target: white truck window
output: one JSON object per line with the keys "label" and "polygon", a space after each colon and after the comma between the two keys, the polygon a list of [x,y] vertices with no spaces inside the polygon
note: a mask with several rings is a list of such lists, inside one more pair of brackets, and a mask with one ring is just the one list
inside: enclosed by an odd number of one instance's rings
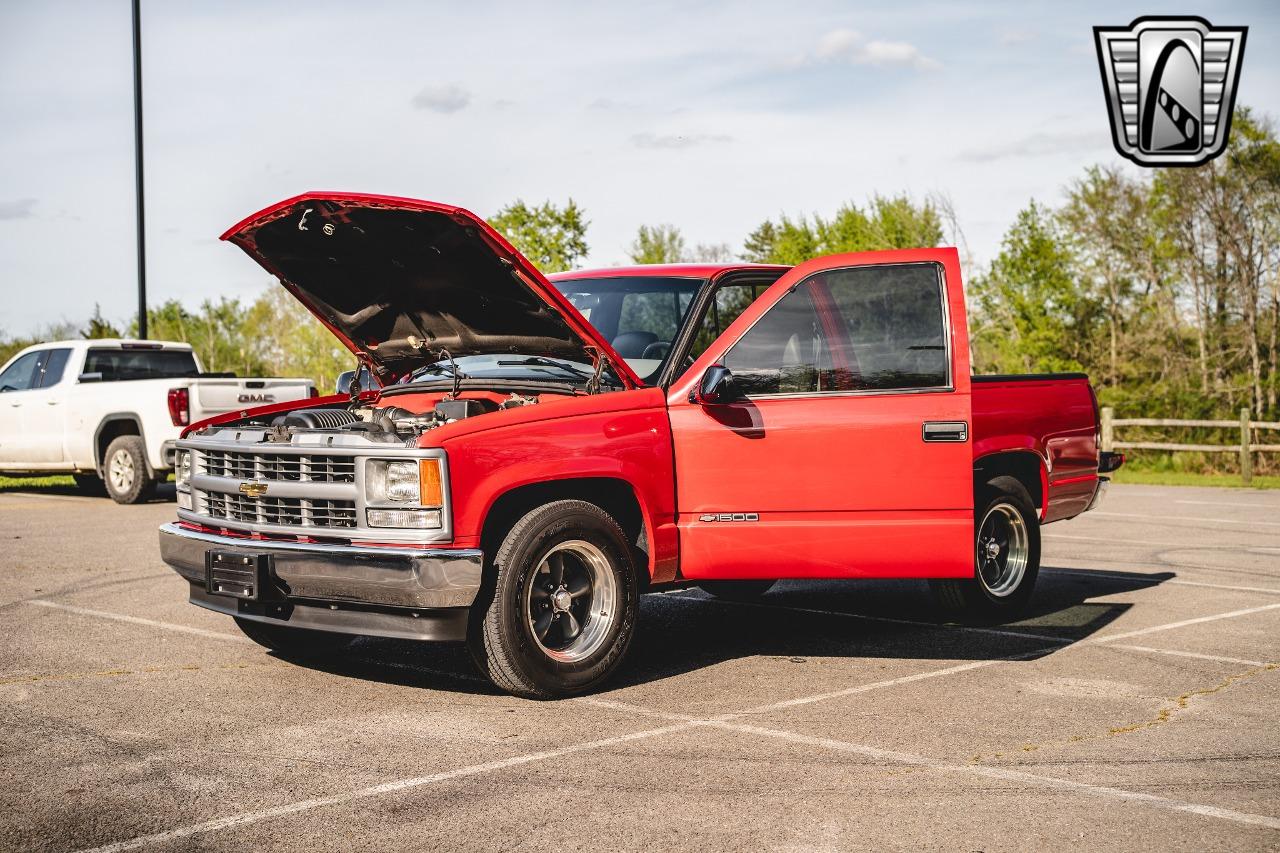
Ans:
{"label": "white truck window", "polygon": [[36,364],[41,352],[37,351],[25,354],[12,363],[0,376],[0,392],[18,391],[31,389],[35,373]]}
{"label": "white truck window", "polygon": [[52,387],[61,381],[71,350],[67,348],[57,348],[40,352],[41,357],[35,369],[34,380],[31,387],[36,388]]}
{"label": "white truck window", "polygon": [[103,382],[172,378],[194,378],[200,376],[192,351],[182,350],[107,349],[89,349],[83,373],[101,373]]}

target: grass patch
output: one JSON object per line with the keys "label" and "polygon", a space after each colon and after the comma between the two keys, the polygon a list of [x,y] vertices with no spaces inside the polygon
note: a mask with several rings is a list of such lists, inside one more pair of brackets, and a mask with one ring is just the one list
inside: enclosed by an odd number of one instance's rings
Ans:
{"label": "grass patch", "polygon": [[75,483],[71,476],[67,475],[36,476],[24,477],[11,477],[0,475],[0,491],[43,489],[66,489],[75,487]]}
{"label": "grass patch", "polygon": [[[1180,471],[1131,470],[1123,466],[1120,470],[1111,475],[1113,483],[1176,486],[1197,486],[1246,488],[1239,474],[1214,474]],[[1254,475],[1252,483],[1247,487],[1261,489],[1280,489],[1280,475]]]}

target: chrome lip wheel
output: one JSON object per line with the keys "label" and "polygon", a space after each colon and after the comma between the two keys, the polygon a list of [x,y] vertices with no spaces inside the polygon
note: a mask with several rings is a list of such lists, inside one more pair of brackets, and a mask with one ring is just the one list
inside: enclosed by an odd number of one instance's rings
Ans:
{"label": "chrome lip wheel", "polygon": [[120,494],[126,493],[132,486],[136,477],[136,473],[132,456],[126,451],[122,449],[117,451],[112,455],[108,467],[108,476],[115,491]]}
{"label": "chrome lip wheel", "polygon": [[618,591],[614,574],[608,560],[598,547],[581,539],[558,543],[544,556],[526,584],[524,608],[529,629],[537,645],[548,657],[561,662],[573,662],[586,658],[598,650],[604,642],[615,617]]}
{"label": "chrome lip wheel", "polygon": [[975,555],[979,577],[986,590],[993,596],[1003,598],[1013,593],[1021,584],[1029,559],[1030,551],[1028,531],[1021,515],[1013,505],[1006,503],[999,503],[989,509],[979,527]]}

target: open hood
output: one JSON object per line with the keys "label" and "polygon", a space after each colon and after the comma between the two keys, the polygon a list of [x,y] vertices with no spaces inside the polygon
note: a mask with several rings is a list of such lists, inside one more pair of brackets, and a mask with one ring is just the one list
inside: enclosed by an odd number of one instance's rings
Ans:
{"label": "open hood", "polygon": [[588,364],[603,356],[628,388],[642,384],[626,363],[535,267],[484,221],[464,209],[431,202],[376,195],[312,192],[275,204],[232,227],[221,238],[236,243],[273,275],[387,384],[441,358],[441,349],[456,357],[480,354],[511,354],[555,357]]}

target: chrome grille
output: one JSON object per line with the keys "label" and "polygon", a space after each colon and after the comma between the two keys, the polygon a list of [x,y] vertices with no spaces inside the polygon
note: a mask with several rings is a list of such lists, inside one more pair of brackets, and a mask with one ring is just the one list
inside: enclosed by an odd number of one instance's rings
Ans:
{"label": "chrome grille", "polygon": [[243,523],[328,528],[355,528],[357,521],[355,501],[271,497],[251,498],[239,494],[212,492],[200,493],[202,514],[217,519]]}
{"label": "chrome grille", "polygon": [[197,453],[197,471],[206,475],[246,480],[355,483],[355,459],[350,456],[326,454],[291,454],[251,453],[217,450],[204,450]]}

